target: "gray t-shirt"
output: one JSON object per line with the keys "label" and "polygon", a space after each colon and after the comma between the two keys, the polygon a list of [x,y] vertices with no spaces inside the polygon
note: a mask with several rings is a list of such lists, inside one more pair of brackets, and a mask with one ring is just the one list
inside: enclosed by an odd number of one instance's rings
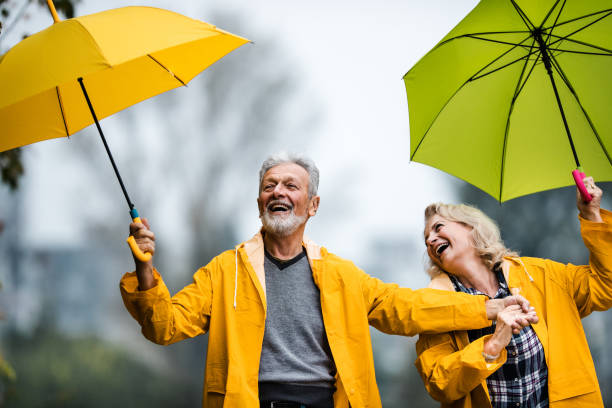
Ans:
{"label": "gray t-shirt", "polygon": [[259,382],[271,382],[334,388],[335,367],[323,323],[320,300],[320,293],[314,282],[311,269],[304,250],[299,256],[287,261],[281,261],[266,253],[264,264],[266,287],[267,311],[259,374]]}

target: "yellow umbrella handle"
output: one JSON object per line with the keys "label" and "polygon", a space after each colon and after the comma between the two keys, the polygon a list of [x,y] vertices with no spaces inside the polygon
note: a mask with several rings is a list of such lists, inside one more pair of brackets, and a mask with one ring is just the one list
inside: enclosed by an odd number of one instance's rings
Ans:
{"label": "yellow umbrella handle", "polygon": [[[134,237],[131,235],[127,238],[127,242],[132,252],[137,259],[143,262],[148,262],[152,258],[152,254],[149,252],[142,252],[136,242]],[[137,223],[141,223],[141,220],[136,209],[132,208],[130,212],[133,222]]]}

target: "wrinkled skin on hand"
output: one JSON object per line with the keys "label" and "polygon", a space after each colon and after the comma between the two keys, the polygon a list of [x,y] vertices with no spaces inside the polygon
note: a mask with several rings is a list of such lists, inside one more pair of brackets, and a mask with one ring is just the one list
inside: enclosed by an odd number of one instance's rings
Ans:
{"label": "wrinkled skin on hand", "polygon": [[576,199],[577,207],[580,212],[580,214],[584,219],[595,222],[603,222],[599,211],[603,192],[598,186],[596,186],[592,177],[585,177],[583,180],[585,187],[593,199],[588,203],[583,200],[578,189],[576,189]]}
{"label": "wrinkled skin on hand", "polygon": [[[155,250],[155,234],[150,230],[150,226],[146,218],[142,218],[142,223],[134,223],[133,221],[130,225],[130,234],[134,237],[139,248],[143,252],[149,252],[154,256]],[[136,272],[139,283],[139,290],[147,290],[154,286],[153,269],[153,257],[148,262],[142,262],[134,256],[134,260],[136,268]]]}
{"label": "wrinkled skin on hand", "polygon": [[509,343],[512,338],[513,333],[518,334],[522,328],[538,321],[538,319],[534,309],[532,308],[526,313],[522,310],[521,306],[515,304],[507,307],[498,314],[496,321],[496,329],[493,335],[487,341],[484,346],[484,352],[489,355],[494,356],[498,356],[501,352]]}

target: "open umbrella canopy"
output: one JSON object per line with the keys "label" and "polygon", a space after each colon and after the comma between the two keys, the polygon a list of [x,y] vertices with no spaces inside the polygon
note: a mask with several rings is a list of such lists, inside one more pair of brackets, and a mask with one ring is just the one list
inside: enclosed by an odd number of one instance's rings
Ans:
{"label": "open umbrella canopy", "polygon": [[[98,120],[150,97],[183,85],[220,58],[249,41],[210,25],[166,10],[147,7],[126,7],[62,21],[58,18],[52,0],[46,0],[55,23],[52,26],[23,40],[0,58],[0,152],[43,140],[70,135],[95,122],[135,223],[142,221],[128,194]],[[149,261],[151,254],[141,252],[134,238],[130,235],[128,242],[135,256],[142,261]]]}
{"label": "open umbrella canopy", "polygon": [[572,184],[571,172],[580,158],[586,172],[602,182],[612,180],[612,163],[610,156],[612,145],[612,6],[609,0],[483,0],[468,15],[404,76],[409,106],[411,145],[411,160],[431,165],[471,183],[502,202],[522,195]]}
{"label": "open umbrella canopy", "polygon": [[46,29],[28,37],[9,50],[0,60],[0,151],[48,139],[71,135],[94,122],[78,80],[82,78],[98,118],[103,118],[150,97],[185,84],[210,65],[248,40],[221,30],[212,25],[165,10],[147,7],[125,7],[58,22]]}

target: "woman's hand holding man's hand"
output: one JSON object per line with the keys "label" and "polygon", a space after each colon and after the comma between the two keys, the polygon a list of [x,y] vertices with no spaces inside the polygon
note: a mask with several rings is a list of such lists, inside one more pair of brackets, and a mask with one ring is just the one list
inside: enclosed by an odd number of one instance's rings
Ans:
{"label": "woman's hand holding man's hand", "polygon": [[507,307],[497,315],[495,333],[484,343],[483,353],[486,359],[490,360],[495,359],[499,356],[501,352],[509,343],[513,334],[518,334],[522,328],[538,321],[538,318],[534,309],[531,307],[527,313],[523,312],[521,305],[514,304]]}

